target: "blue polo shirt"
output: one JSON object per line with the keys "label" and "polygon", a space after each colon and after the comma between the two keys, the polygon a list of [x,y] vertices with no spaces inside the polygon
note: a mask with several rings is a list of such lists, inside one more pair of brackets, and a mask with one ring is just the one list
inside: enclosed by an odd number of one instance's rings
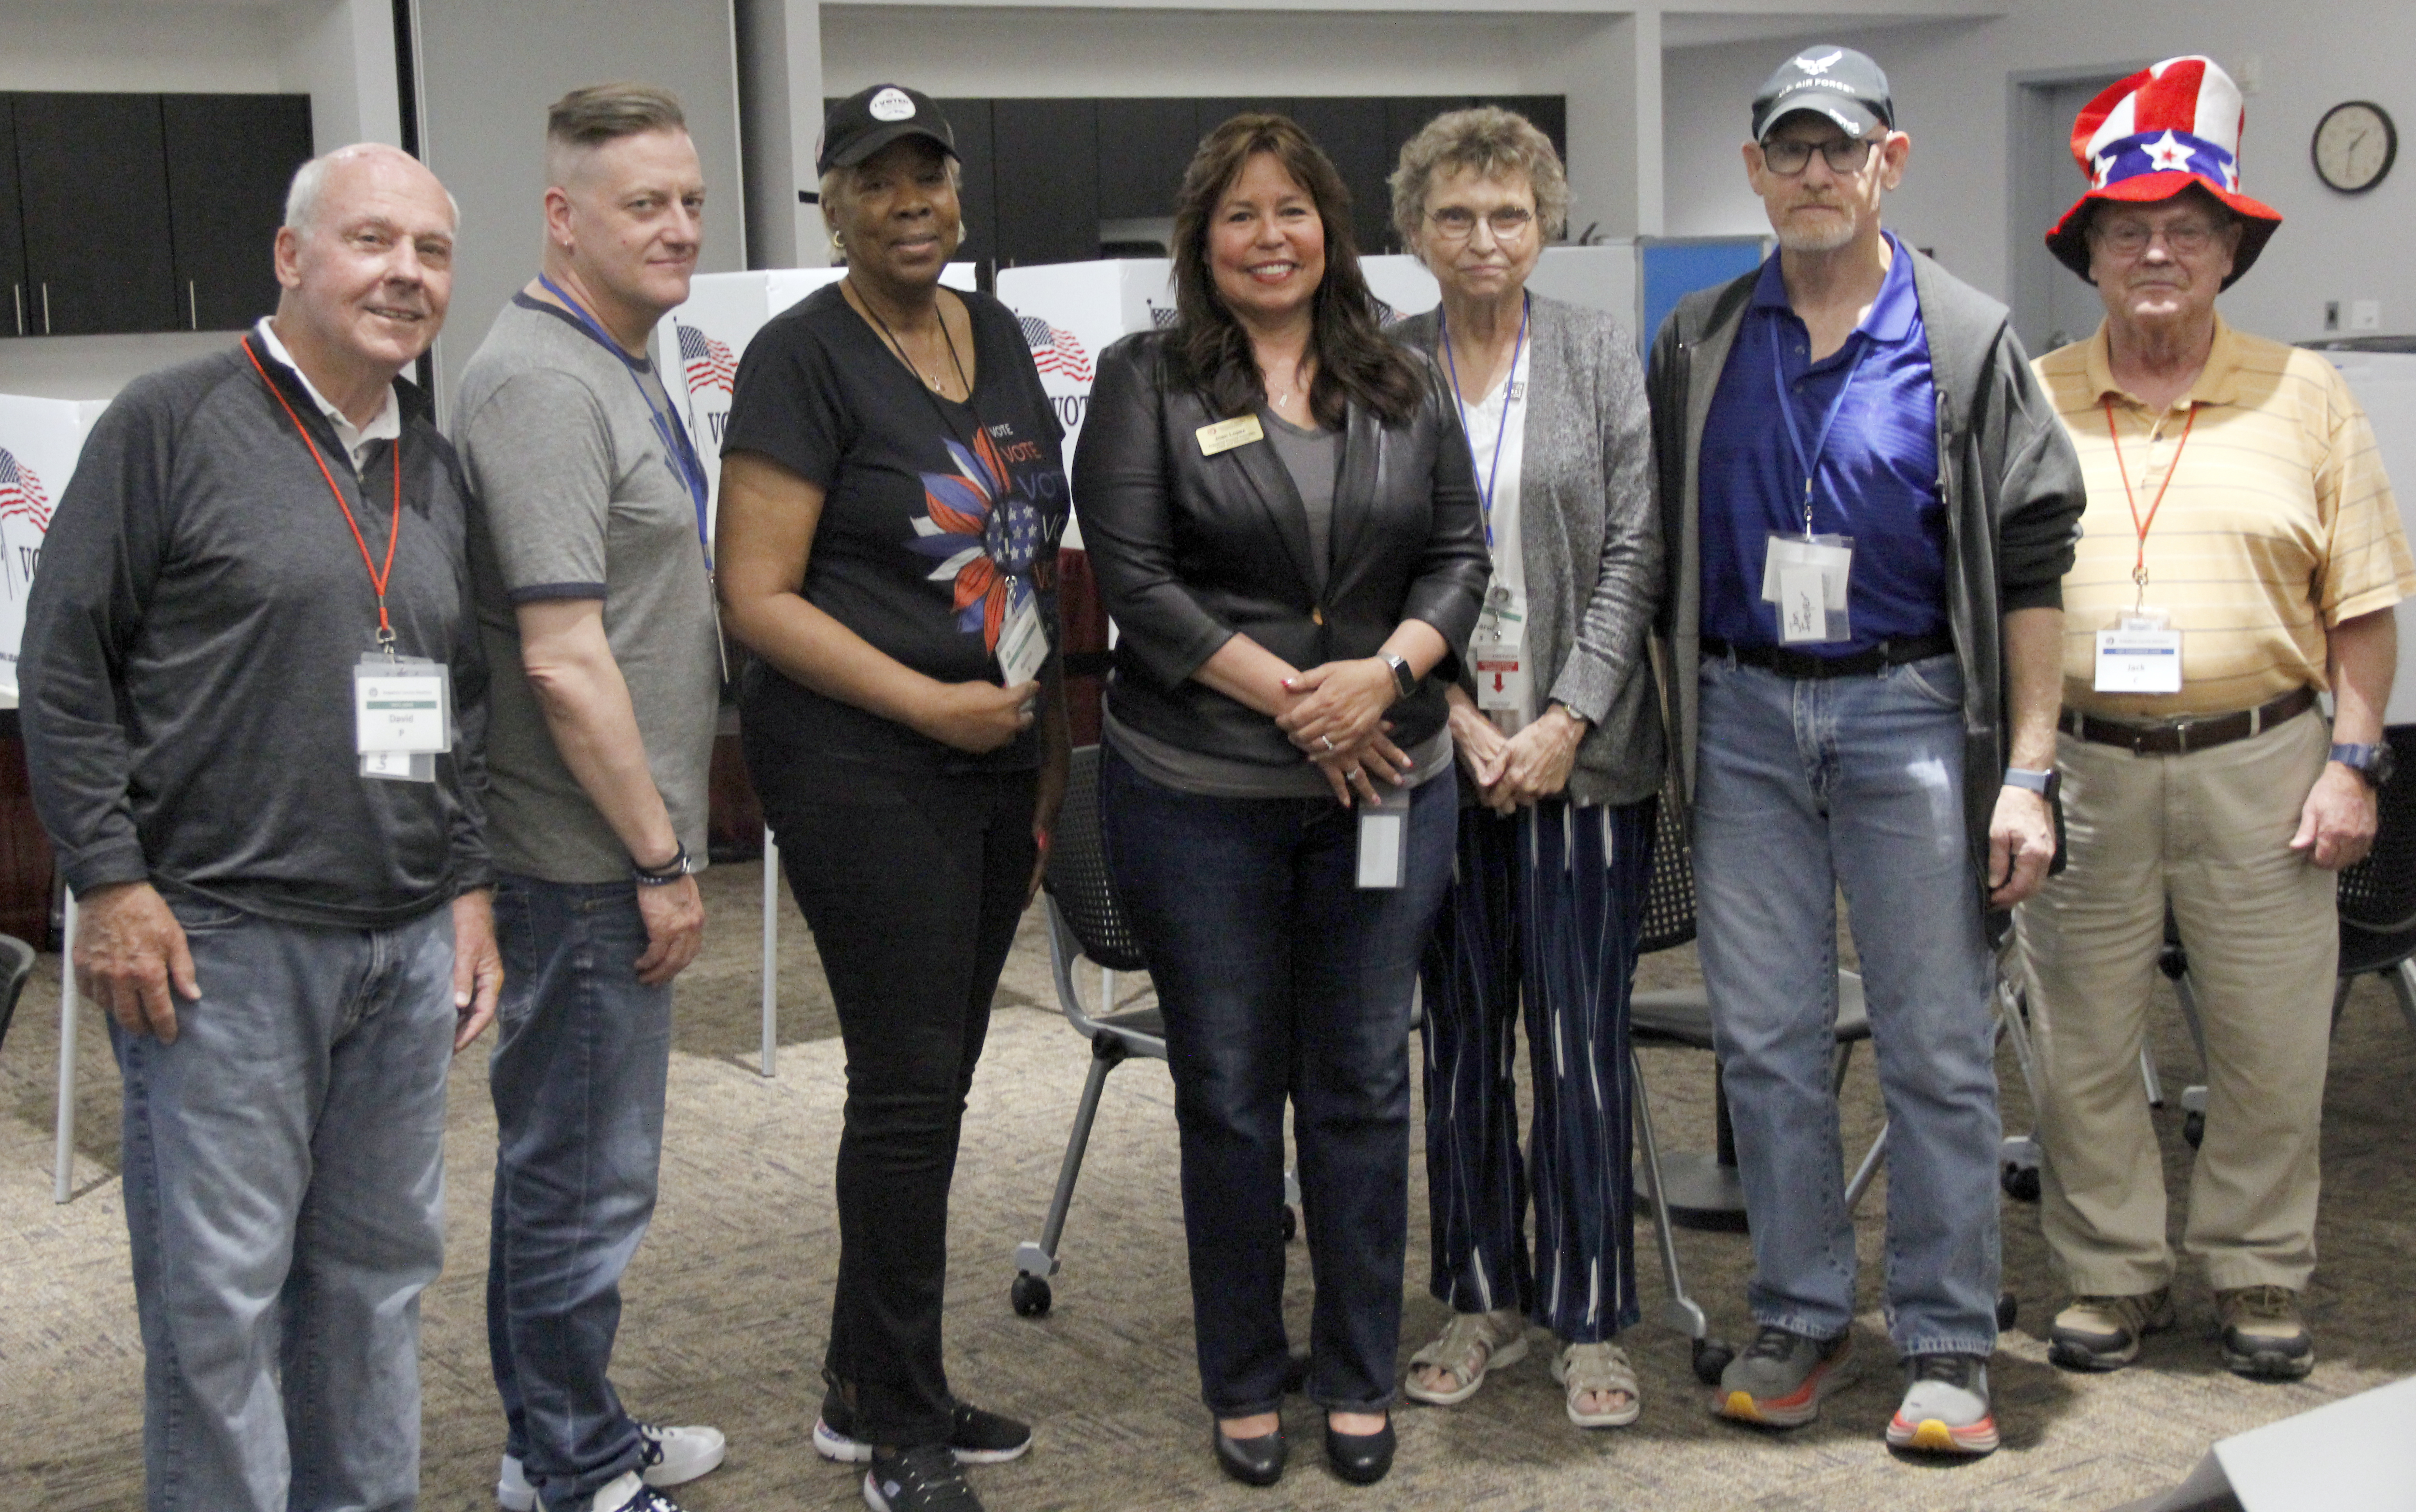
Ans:
{"label": "blue polo shirt", "polygon": [[[1945,585],[1946,523],[1940,490],[1933,371],[1908,249],[1890,233],[1894,260],[1871,310],[1840,350],[1818,364],[1809,361],[1807,329],[1791,310],[1776,252],[1764,263],[1714,397],[1699,451],[1701,633],[1739,644],[1779,645],[1775,607],[1760,597],[1769,533],[1799,535],[1804,529],[1804,472],[1777,405],[1782,384],[1805,456],[1818,447],[1811,491],[1814,532],[1851,537],[1854,550],[1850,582],[1850,641],[1800,644],[1794,649],[1826,657],[1860,652],[1885,641],[1941,634],[1947,629]],[[1833,405],[1839,405],[1824,446],[1819,440]]]}

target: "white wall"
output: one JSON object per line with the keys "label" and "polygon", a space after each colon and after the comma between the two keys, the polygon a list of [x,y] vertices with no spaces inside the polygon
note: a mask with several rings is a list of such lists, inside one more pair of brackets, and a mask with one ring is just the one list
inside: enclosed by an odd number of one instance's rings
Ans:
{"label": "white wall", "polygon": [[[2416,289],[2408,278],[2416,225],[2416,7],[2394,0],[2345,0],[2317,9],[2248,0],[2021,1],[2001,19],[1822,34],[1871,53],[1888,71],[1914,151],[1904,189],[1889,202],[1889,221],[1910,242],[1934,248],[1951,269],[2001,298],[2010,287],[2008,256],[2042,257],[2045,225],[2010,227],[2007,217],[2009,83],[2015,74],[2133,66],[2178,53],[2207,53],[2240,76],[2254,71],[2258,90],[2248,98],[2241,187],[2287,217],[2255,270],[2223,298],[2228,319],[2283,340],[2318,337],[2325,299],[2379,298],[2385,332],[2416,332]],[[1766,229],[1736,158],[1752,90],[1787,53],[1787,42],[1759,41],[1672,52],[1664,67],[1668,225],[1672,234]],[[2309,163],[2308,139],[2326,108],[2349,98],[2376,99],[2393,112],[2403,132],[2401,163],[2380,188],[2362,197],[2342,196],[2321,186]],[[2084,188],[2076,167],[2070,181],[2073,198]]]}
{"label": "white wall", "polygon": [[387,0],[299,0],[283,13],[283,42],[279,60],[281,89],[311,95],[315,144],[319,152],[367,140],[400,145],[400,128],[392,8]]}
{"label": "white wall", "polygon": [[275,92],[282,89],[279,62],[285,30],[277,10],[260,7],[219,5],[58,4],[53,0],[0,0],[0,91],[203,92]]}

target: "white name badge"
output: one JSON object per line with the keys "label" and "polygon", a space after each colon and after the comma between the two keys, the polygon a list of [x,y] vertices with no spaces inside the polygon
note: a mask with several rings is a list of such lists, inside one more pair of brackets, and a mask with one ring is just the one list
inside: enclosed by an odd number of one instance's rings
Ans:
{"label": "white name badge", "polygon": [[1781,640],[1787,643],[1840,642],[1852,638],[1848,612],[1852,548],[1851,537],[1831,535],[1808,537],[1773,533],[1768,536],[1764,581],[1761,598],[1776,606]]}
{"label": "white name badge", "polygon": [[1523,710],[1526,702],[1527,675],[1521,645],[1515,643],[1474,642],[1472,645],[1479,709],[1488,712]]}
{"label": "white name badge", "polygon": [[450,670],[443,664],[417,658],[390,658],[382,653],[366,653],[355,668],[355,743],[362,776],[390,780],[434,781],[434,757],[452,748]]}
{"label": "white name badge", "polygon": [[2157,694],[2178,693],[2182,688],[2181,633],[2178,629],[2121,627],[2096,631],[2094,688],[2098,691]]}
{"label": "white name badge", "polygon": [[1050,650],[1038,609],[1036,594],[1025,597],[1017,608],[1010,612],[1002,629],[996,652],[1004,686],[1012,687],[1036,678]]}
{"label": "white name badge", "polygon": [[1360,889],[1382,890],[1399,888],[1405,881],[1405,834],[1412,791],[1406,786],[1396,788],[1380,787],[1377,804],[1370,805],[1362,799],[1359,824],[1356,885]]}

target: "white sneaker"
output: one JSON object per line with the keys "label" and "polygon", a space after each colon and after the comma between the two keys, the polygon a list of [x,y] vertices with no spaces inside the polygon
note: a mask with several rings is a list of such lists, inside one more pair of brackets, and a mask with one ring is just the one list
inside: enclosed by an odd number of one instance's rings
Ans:
{"label": "white sneaker", "polygon": [[[709,1473],[722,1462],[726,1454],[726,1438],[718,1429],[703,1426],[667,1427],[642,1422],[637,1423],[642,1444],[642,1485],[657,1488],[680,1485]],[[496,1500],[505,1512],[535,1512],[538,1500],[519,1459],[507,1454],[502,1457]],[[622,1502],[601,1501],[592,1504],[596,1512],[617,1512],[629,1496],[625,1491]],[[608,1490],[641,1473],[632,1472],[607,1486]]]}

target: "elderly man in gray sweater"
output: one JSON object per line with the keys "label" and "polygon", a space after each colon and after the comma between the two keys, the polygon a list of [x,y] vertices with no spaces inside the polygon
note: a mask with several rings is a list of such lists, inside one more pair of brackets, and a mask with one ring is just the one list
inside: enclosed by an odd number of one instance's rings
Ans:
{"label": "elderly man in gray sweater", "polygon": [[298,172],[274,250],[280,306],[233,349],[138,379],[98,420],[53,522],[29,604],[20,666],[23,729],[36,804],[83,912],[73,953],[79,985],[107,1011],[124,1081],[124,1195],[145,1362],[148,1505],[276,1512],[307,1507],[409,1507],[418,1485],[417,1296],[439,1271],[445,1068],[491,1018],[499,986],[480,810],[486,675],[470,607],[462,475],[417,392],[396,377],[429,347],[446,311],[456,210],[436,178],[395,148],[363,144],[316,159]]}

